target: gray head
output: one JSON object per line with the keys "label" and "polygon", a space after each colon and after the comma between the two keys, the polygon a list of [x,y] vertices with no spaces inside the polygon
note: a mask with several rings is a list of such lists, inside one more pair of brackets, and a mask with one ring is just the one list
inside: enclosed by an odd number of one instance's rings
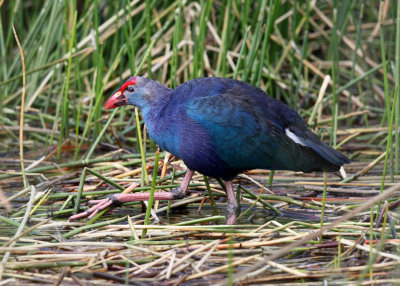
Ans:
{"label": "gray head", "polygon": [[171,92],[171,90],[158,82],[150,79],[137,76],[129,78],[121,87],[118,91],[117,91],[110,97],[105,105],[105,109],[110,109],[125,105],[133,105],[137,106],[142,109],[144,109],[158,100]]}

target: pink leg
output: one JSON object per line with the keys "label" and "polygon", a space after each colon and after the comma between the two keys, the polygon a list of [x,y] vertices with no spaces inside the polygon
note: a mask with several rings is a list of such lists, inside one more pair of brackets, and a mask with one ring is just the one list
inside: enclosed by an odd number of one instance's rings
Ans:
{"label": "pink leg", "polygon": [[[93,200],[89,201],[89,204],[96,204],[90,208],[86,211],[82,213],[77,214],[70,217],[69,220],[73,220],[88,216],[91,218],[95,215],[100,211],[110,206],[116,205],[117,206],[122,203],[136,201],[146,201],[150,198],[150,193],[135,193],[131,194],[119,194],[113,195],[105,199],[97,200]],[[174,189],[170,192],[154,192],[154,200],[171,200],[180,199],[184,198],[187,194],[189,184],[194,173],[192,170],[188,169],[186,173],[182,183],[178,188]]]}
{"label": "pink leg", "polygon": [[238,209],[238,205],[235,197],[235,193],[234,193],[232,181],[225,181],[226,188],[227,192],[228,203],[227,210],[227,224],[230,225],[235,225],[236,223],[236,213]]}

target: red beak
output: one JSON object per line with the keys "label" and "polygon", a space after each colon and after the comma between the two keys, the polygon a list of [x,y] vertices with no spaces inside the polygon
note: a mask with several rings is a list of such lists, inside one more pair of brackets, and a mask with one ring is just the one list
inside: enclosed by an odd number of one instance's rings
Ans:
{"label": "red beak", "polygon": [[124,105],[128,105],[127,100],[125,96],[121,91],[118,91],[112,95],[108,100],[105,105],[105,108],[107,109],[111,109]]}

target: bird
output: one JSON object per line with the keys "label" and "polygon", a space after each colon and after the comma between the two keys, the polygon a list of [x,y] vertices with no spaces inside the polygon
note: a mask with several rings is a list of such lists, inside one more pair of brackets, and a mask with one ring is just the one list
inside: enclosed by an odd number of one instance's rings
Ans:
{"label": "bird", "polygon": [[[176,157],[182,159],[187,168],[183,181],[179,187],[169,192],[154,192],[154,200],[174,200],[184,198],[188,193],[189,184],[195,171],[209,177],[222,179],[225,183],[227,196],[227,224],[235,224],[238,207],[234,192],[232,181],[238,174],[251,169],[286,170],[308,172],[322,171],[327,172],[335,172],[350,161],[347,157],[320,140],[318,136],[309,129],[307,124],[297,112],[284,103],[268,95],[265,91],[246,82],[227,78],[209,77],[197,78],[181,84],[174,89],[169,88],[157,81],[144,77],[134,76],[127,79],[123,84],[108,100],[105,105],[106,110],[126,105],[134,105],[140,109],[149,134],[162,150],[166,150]],[[98,202],[84,213],[69,217],[73,219],[88,215],[93,215],[106,207],[124,202],[149,200],[149,193],[117,194]]]}

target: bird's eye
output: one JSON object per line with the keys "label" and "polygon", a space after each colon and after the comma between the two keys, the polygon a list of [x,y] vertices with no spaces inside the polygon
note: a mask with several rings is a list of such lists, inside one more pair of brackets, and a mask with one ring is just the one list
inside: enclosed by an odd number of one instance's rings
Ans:
{"label": "bird's eye", "polygon": [[134,92],[134,88],[131,86],[130,86],[127,88],[129,92]]}

